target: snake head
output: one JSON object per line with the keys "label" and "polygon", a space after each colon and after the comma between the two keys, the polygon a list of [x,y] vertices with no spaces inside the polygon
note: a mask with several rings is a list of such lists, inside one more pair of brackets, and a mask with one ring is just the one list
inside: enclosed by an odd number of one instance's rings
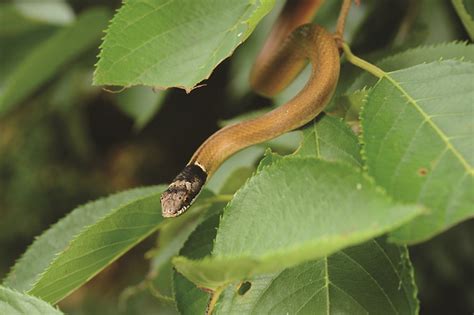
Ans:
{"label": "snake head", "polygon": [[185,167],[176,177],[165,192],[161,195],[162,217],[175,217],[180,215],[186,211],[195,199],[199,193],[206,180],[207,176],[206,172],[200,167],[197,165],[193,164]]}

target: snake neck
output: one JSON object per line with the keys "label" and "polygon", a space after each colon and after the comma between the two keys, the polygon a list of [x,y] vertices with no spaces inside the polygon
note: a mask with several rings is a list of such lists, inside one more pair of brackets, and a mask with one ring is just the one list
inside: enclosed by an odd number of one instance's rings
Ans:
{"label": "snake neck", "polygon": [[174,179],[166,191],[162,194],[161,199],[162,213],[163,217],[175,217],[183,213],[191,204],[197,196],[205,183],[208,176],[207,172],[197,164],[190,164],[185,167]]}

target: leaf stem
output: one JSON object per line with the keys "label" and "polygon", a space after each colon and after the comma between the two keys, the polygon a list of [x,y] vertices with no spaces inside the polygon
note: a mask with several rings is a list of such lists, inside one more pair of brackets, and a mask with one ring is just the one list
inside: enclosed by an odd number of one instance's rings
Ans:
{"label": "leaf stem", "polygon": [[381,69],[374,65],[354,55],[351,50],[347,43],[343,43],[342,48],[345,54],[348,61],[354,65],[366,71],[379,78],[381,78],[385,76],[385,72]]}

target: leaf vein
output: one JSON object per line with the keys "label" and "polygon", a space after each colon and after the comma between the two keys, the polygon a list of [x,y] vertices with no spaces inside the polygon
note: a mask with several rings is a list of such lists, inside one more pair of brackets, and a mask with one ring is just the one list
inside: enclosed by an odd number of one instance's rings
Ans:
{"label": "leaf vein", "polygon": [[347,292],[335,284],[331,282],[330,284],[336,289],[338,290],[355,302],[358,305],[368,314],[369,314],[368,310],[362,305],[351,295]]}
{"label": "leaf vein", "polygon": [[369,273],[367,269],[343,250],[339,252],[355,264],[361,268],[376,285],[385,297],[396,315],[398,312],[393,304],[393,303],[383,288],[375,278]]}
{"label": "leaf vein", "polygon": [[466,161],[462,155],[452,144],[449,140],[447,136],[432,120],[429,116],[419,105],[405,89],[392,77],[386,72],[385,77],[391,82],[408,100],[413,106],[424,118],[441,139],[452,152],[461,163],[469,174],[474,174],[474,170],[470,164]]}

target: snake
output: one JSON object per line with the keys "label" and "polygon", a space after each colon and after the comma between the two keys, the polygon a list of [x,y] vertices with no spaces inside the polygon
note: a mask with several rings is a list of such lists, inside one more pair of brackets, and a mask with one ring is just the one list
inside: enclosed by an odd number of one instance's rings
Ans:
{"label": "snake", "polygon": [[306,23],[301,25],[301,20],[309,21],[314,10],[321,5],[321,0],[306,1],[306,6],[291,7],[284,11],[292,14],[282,14],[277,21],[265,45],[257,58],[250,75],[250,84],[253,90],[265,97],[274,96],[290,84],[309,62],[311,66],[311,73],[308,81],[299,93],[286,103],[259,117],[224,127],[213,134],[201,144],[185,167],[173,180],[167,189],[161,194],[162,217],[175,217],[184,213],[194,201],[207,181],[225,160],[237,152],[250,146],[267,141],[307,124],[319,114],[329,102],[335,90],[338,81],[340,69],[340,55],[337,37],[319,25]]}

